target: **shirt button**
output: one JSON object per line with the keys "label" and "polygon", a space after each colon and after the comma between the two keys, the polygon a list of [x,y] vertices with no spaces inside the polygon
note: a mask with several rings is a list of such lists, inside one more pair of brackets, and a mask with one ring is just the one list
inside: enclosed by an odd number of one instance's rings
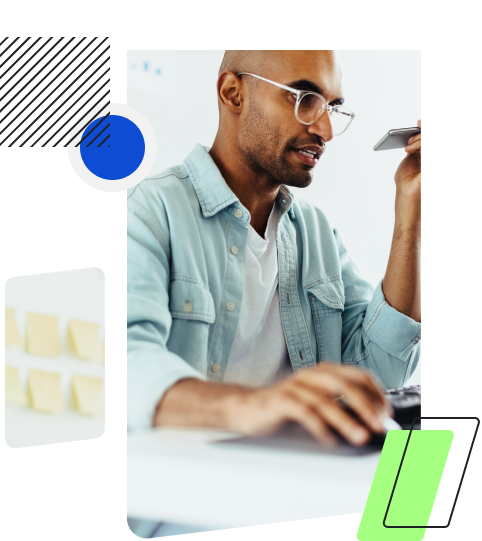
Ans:
{"label": "shirt button", "polygon": [[235,304],[232,302],[228,302],[226,306],[228,311],[233,311],[235,308]]}
{"label": "shirt button", "polygon": [[243,215],[243,211],[240,209],[236,209],[234,213],[234,214],[236,218],[241,218]]}
{"label": "shirt button", "polygon": [[186,302],[185,302],[183,306],[183,310],[186,312],[192,312],[193,308],[193,305],[188,301]]}
{"label": "shirt button", "polygon": [[220,365],[216,363],[211,366],[211,370],[215,373],[219,372],[221,367],[220,366]]}
{"label": "shirt button", "polygon": [[237,246],[233,245],[231,248],[231,250],[232,254],[237,255],[239,251]]}

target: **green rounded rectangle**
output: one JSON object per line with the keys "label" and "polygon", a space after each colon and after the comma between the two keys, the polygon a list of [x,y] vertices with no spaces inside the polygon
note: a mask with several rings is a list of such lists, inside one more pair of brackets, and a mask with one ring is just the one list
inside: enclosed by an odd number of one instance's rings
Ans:
{"label": "green rounded rectangle", "polygon": [[[390,431],[387,435],[357,535],[358,541],[383,541],[388,540],[421,541],[425,534],[425,526],[427,526],[453,438],[453,432],[446,430],[413,430],[407,447],[406,446],[410,431]],[[405,455],[398,479],[394,486],[406,447]],[[386,528],[383,523],[388,508]],[[393,495],[389,509],[388,506],[393,490]]]}

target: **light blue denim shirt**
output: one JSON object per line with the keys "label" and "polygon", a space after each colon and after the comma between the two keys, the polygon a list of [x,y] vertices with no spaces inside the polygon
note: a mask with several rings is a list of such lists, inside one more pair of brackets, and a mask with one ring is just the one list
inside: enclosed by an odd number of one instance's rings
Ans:
{"label": "light blue denim shirt", "polygon": [[[151,427],[156,406],[166,390],[181,379],[191,377],[222,383],[236,333],[243,294],[243,258],[247,240],[250,214],[227,185],[205,147],[197,145],[183,163],[145,180],[128,192],[128,428],[142,429]],[[400,386],[406,382],[419,362],[421,325],[390,306],[384,296],[380,282],[375,291],[362,277],[354,262],[350,259],[337,231],[331,227],[322,211],[306,201],[297,199],[282,185],[277,201],[281,210],[276,231],[279,271],[279,295],[282,326],[293,370],[298,370],[326,360],[366,368],[374,372],[386,387]]]}

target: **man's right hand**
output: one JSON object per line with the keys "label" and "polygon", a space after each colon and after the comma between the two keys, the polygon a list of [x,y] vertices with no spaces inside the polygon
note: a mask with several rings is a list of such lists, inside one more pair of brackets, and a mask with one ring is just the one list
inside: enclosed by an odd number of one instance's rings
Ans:
{"label": "man's right hand", "polygon": [[[234,428],[248,434],[257,435],[271,433],[287,420],[299,422],[318,440],[333,445],[336,441],[332,431],[340,434],[353,445],[363,445],[369,441],[372,433],[384,433],[383,420],[394,413],[371,374],[359,368],[327,362],[323,362],[315,367],[301,370],[291,377],[268,388],[254,389],[250,392],[239,395],[237,405],[233,404],[231,408],[232,424]],[[344,403],[360,417],[360,421],[347,412]]]}

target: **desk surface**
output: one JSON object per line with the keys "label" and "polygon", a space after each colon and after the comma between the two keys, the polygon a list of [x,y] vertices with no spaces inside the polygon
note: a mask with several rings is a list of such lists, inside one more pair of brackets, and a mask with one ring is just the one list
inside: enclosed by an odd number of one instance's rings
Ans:
{"label": "desk surface", "polygon": [[219,439],[237,437],[233,433],[205,430],[188,430],[164,428],[129,435],[127,461],[128,477],[127,496],[129,517],[160,521],[164,520],[213,528],[228,528],[362,512],[366,501],[378,462],[379,452],[361,456],[340,456],[266,447],[215,443]]}

